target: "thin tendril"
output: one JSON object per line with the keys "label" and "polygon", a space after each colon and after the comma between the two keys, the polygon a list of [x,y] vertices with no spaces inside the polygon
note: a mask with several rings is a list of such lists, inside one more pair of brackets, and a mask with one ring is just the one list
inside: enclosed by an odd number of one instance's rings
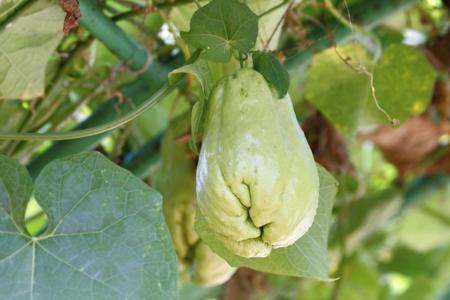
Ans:
{"label": "thin tendril", "polygon": [[[382,112],[393,126],[399,126],[401,122],[397,119],[392,117],[380,104],[376,95],[376,89],[374,85],[374,77],[372,73],[360,62],[358,62],[358,66],[354,67],[353,65],[349,64],[349,58],[344,58],[339,52],[335,43],[334,47],[335,51],[339,57],[344,63],[355,71],[362,74],[366,75],[369,79],[371,92],[373,100],[378,110]],[[381,45],[379,40],[376,36],[362,28],[353,24],[350,14],[348,6],[346,0],[344,2],[348,16],[347,20],[334,6],[329,0],[324,0],[327,8],[332,15],[340,22],[351,30],[352,34],[354,34],[355,30],[359,33],[370,36],[376,44],[377,49],[381,49]],[[379,61],[377,55],[375,55],[375,61]]]}
{"label": "thin tendril", "polygon": [[83,138],[104,133],[117,128],[133,120],[139,116],[161,100],[175,88],[175,86],[169,86],[166,84],[161,88],[151,97],[147,100],[144,103],[123,116],[113,121],[97,126],[91,128],[59,133],[16,133],[0,132],[0,140],[67,140]]}

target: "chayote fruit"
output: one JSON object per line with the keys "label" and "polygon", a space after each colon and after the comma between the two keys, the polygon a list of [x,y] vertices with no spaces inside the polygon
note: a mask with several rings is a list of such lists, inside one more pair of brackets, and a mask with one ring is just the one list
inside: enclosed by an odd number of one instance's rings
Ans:
{"label": "chayote fruit", "polygon": [[292,244],[306,232],[312,224],[318,204],[319,188],[318,172],[310,149],[302,131],[297,122],[289,96],[279,99],[261,74],[252,69],[244,68],[225,78],[216,85],[209,99],[204,133],[197,171],[197,197],[199,208],[209,226],[228,249],[237,255],[245,257],[264,257],[269,255],[272,248],[286,247]]}
{"label": "chayote fruit", "polygon": [[168,225],[179,261],[180,279],[183,283],[189,279],[198,284],[207,286],[220,284],[228,280],[235,271],[228,263],[215,253],[202,241],[194,230],[195,214],[196,209],[195,204],[196,193],[195,174],[196,162],[188,157],[190,152],[185,142],[180,141],[190,128],[190,114],[185,114],[172,121],[163,138],[161,149],[162,157],[161,176],[157,185],[163,196],[164,200],[163,204],[166,221]]}

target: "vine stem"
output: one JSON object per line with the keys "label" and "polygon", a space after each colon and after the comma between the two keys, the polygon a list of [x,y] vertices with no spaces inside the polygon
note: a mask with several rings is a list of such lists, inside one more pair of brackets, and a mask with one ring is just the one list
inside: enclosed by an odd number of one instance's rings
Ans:
{"label": "vine stem", "polygon": [[175,85],[168,86],[167,84],[162,87],[151,97],[135,109],[121,117],[113,121],[97,126],[91,128],[59,133],[14,133],[0,132],[0,139],[7,140],[68,140],[81,138],[96,135],[113,130],[135,119],[154,105],[175,89]]}
{"label": "vine stem", "polygon": [[[376,45],[377,50],[374,56],[374,64],[379,60],[382,47],[381,43],[378,37],[374,34],[352,23],[349,14],[349,19],[345,18],[336,7],[332,4],[330,0],[324,0],[325,5],[328,10],[340,23],[349,28],[352,32],[355,31],[361,34],[368,36],[373,40]],[[337,54],[341,59],[346,64],[351,68],[357,72],[363,74],[369,78],[370,87],[373,100],[378,110],[384,114],[389,121],[393,126],[399,126],[401,122],[397,119],[392,117],[380,104],[378,99],[376,95],[376,90],[374,84],[374,78],[373,73],[368,70],[362,63],[358,63],[357,68],[349,64],[347,59],[341,56],[335,44],[334,48]]]}
{"label": "vine stem", "polygon": [[[268,40],[266,41],[264,46],[264,50],[267,50],[268,47],[280,26],[281,26],[284,20],[285,19],[288,12],[292,7],[294,4],[294,2],[291,2],[287,8],[285,12],[280,19],[277,24],[270,36]],[[274,10],[270,9],[268,10],[272,10],[272,11]],[[263,14],[265,14],[264,12]]]}
{"label": "vine stem", "polygon": [[352,32],[356,31],[356,32],[366,36],[370,37],[375,44],[375,46],[377,50],[374,54],[374,62],[377,62],[379,60],[382,47],[381,42],[378,37],[374,34],[355,24],[349,19],[345,18],[341,13],[333,4],[330,0],[324,0],[324,2],[328,11],[343,25],[349,28]]}
{"label": "vine stem", "polygon": [[0,18],[0,30],[21,11],[23,11],[29,5],[33,3],[33,1],[29,0],[18,0],[20,1],[15,1],[15,4],[9,9],[4,12],[2,12],[2,16]]}
{"label": "vine stem", "polygon": [[265,16],[282,7],[286,5],[293,0],[284,0],[279,4],[272,7],[266,11],[265,11],[259,15],[258,14],[258,19],[259,19]]}

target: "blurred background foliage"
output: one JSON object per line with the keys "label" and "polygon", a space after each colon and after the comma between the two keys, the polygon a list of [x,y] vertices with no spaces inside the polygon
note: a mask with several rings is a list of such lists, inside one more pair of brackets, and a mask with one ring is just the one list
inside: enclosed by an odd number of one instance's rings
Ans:
{"label": "blurred background foliage", "polygon": [[[224,285],[209,288],[187,284],[180,291],[181,299],[219,299],[380,300],[450,300],[450,64],[450,4],[447,0],[391,1],[333,0],[334,8],[351,24],[346,26],[337,20],[323,0],[304,0],[289,8],[279,38],[276,53],[289,70],[291,77],[290,93],[300,122],[318,162],[331,171],[341,184],[335,203],[329,245],[330,282],[265,274],[242,268]],[[136,105],[154,91],[154,85],[165,81],[168,71],[181,64],[188,49],[179,36],[179,30],[188,30],[190,17],[197,7],[190,1],[104,0],[99,3],[102,11],[123,31],[151,54],[152,70],[149,74],[138,68],[131,68],[89,29],[89,24],[75,25],[60,41],[55,51],[48,52],[49,60],[44,73],[35,77],[36,82],[44,77],[44,90],[28,99],[8,96],[1,88],[0,115],[2,132],[32,131],[41,132],[64,131],[89,125],[94,115],[96,124],[112,119]],[[44,162],[67,153],[93,148],[105,154],[113,161],[131,170],[151,185],[158,171],[160,160],[159,150],[161,135],[170,120],[189,109],[195,102],[199,87],[189,76],[187,83],[134,121],[113,132],[93,138],[70,142],[0,141],[0,152],[27,164],[32,174],[37,174]],[[330,62],[325,55],[334,55],[334,44],[348,46],[355,45],[350,52],[364,51],[369,54],[353,56],[375,60],[391,45],[409,45],[419,52],[394,57],[394,64],[386,67],[388,73],[401,69],[415,53],[423,54],[423,62],[412,59],[405,76],[396,82],[383,83],[383,74],[379,86],[391,84],[385,98],[393,91],[415,91],[431,79],[432,89],[412,104],[413,112],[401,116],[402,124],[396,128],[388,127],[385,115],[369,116],[365,114],[374,103],[370,100],[357,112],[352,97],[361,102],[361,94],[370,95],[367,77],[358,76],[339,59]],[[37,9],[23,0],[0,4],[0,20],[5,28],[6,21],[23,16],[25,11]],[[28,229],[36,234],[45,226],[46,220],[35,201],[31,201],[27,213]],[[393,116],[407,105],[407,98],[393,95],[392,109],[388,113]],[[1,28],[0,41],[5,33]],[[147,81],[138,81],[147,75]]]}

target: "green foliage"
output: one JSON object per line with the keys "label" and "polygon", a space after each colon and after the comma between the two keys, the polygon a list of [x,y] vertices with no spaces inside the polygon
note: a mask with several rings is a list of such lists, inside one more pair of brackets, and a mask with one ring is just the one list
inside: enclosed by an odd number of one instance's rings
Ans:
{"label": "green foliage", "polygon": [[286,248],[274,249],[268,257],[262,258],[244,258],[236,255],[223,246],[209,227],[201,213],[197,210],[196,230],[200,236],[212,249],[226,260],[230,265],[235,266],[246,267],[265,272],[282,275],[295,276],[310,277],[322,280],[329,280],[328,273],[327,246],[328,234],[328,230],[330,223],[330,215],[334,197],[337,191],[337,185],[335,179],[326,171],[321,167],[319,167],[320,188],[319,205],[315,219],[313,224],[306,234],[296,241],[293,245]]}
{"label": "green foliage", "polygon": [[274,86],[277,91],[280,98],[284,97],[287,93],[289,89],[289,74],[279,61],[273,54],[266,52],[261,52],[257,51],[259,52],[254,52],[252,56],[253,60],[254,68],[264,76],[266,80]]}
{"label": "green foliage", "polygon": [[24,4],[24,0],[11,0],[7,1],[2,1],[2,3],[0,3],[0,21],[2,21],[6,19],[9,16],[18,8],[22,5]]}
{"label": "green foliage", "polygon": [[16,98],[24,100],[28,100],[44,95],[45,71],[48,60],[53,53],[55,49],[62,37],[62,22],[64,18],[64,13],[59,7],[56,2],[43,0],[36,1],[13,20],[0,30],[0,99],[12,99]]}
{"label": "green foliage", "polygon": [[343,272],[345,279],[342,284],[340,294],[339,300],[358,300],[362,299],[371,300],[376,300],[380,299],[382,287],[382,284],[379,279],[379,274],[374,261],[363,255],[355,255],[354,257],[350,258],[346,268]]}
{"label": "green foliage", "polygon": [[195,12],[191,20],[189,32],[182,32],[182,37],[192,45],[205,51],[205,57],[213,61],[225,63],[229,61],[234,52],[247,53],[255,46],[258,29],[258,18],[246,5],[241,3],[236,0],[214,0]]}
{"label": "green foliage", "polygon": [[169,73],[169,83],[178,80],[178,75],[183,73],[190,74],[196,78],[200,84],[201,88],[201,95],[195,103],[192,109],[191,120],[191,138],[189,144],[192,151],[196,154],[198,154],[197,139],[198,134],[201,133],[204,120],[204,116],[206,111],[206,101],[210,94],[212,87],[212,75],[208,63],[203,59],[194,54],[191,58],[192,62],[174,70]]}
{"label": "green foliage", "polygon": [[24,221],[25,209],[32,192],[31,180],[25,168],[5,156],[0,156],[0,195],[1,199],[0,238],[0,272],[2,276],[0,291],[4,299],[47,299],[63,297],[81,299],[141,299],[151,297],[168,299],[175,298],[177,279],[175,255],[163,220],[161,196],[129,173],[95,152],[88,152],[53,161],[41,172],[34,185],[33,194],[48,216],[49,226],[46,233],[37,237],[31,237],[25,232]]}
{"label": "green foliage", "polygon": [[399,44],[393,44],[386,49],[381,62],[373,67],[368,52],[363,46],[353,43],[349,43],[333,49],[329,49],[314,56],[309,75],[306,93],[307,99],[321,111],[338,129],[347,134],[354,134],[358,127],[372,126],[381,123],[393,123],[395,119],[403,122],[415,115],[421,114],[430,103],[436,76],[436,72],[420,51],[412,47]]}
{"label": "green foliage", "polygon": [[[370,60],[369,55],[365,49],[360,45],[353,43],[348,43],[335,49],[331,48],[318,54],[313,57],[306,88],[306,98],[330,120],[336,128],[347,134],[351,134],[356,131],[361,111],[366,108],[366,104],[369,98],[369,90],[370,82],[369,78],[365,75],[356,71],[351,66],[357,67],[358,64],[367,65]],[[346,63],[345,60],[348,56],[351,60]]]}
{"label": "green foliage", "polygon": [[[82,13],[79,27],[62,39],[64,13],[57,0],[9,0],[0,3],[0,135],[51,133],[90,128],[117,120],[126,113],[134,114],[169,78],[173,92],[157,99],[159,103],[119,130],[65,142],[37,141],[0,141],[0,169],[0,298],[35,299],[217,299],[227,299],[370,300],[450,300],[450,234],[448,157],[448,117],[445,97],[449,81],[445,68],[448,64],[448,11],[444,1],[415,0],[327,0],[324,6],[311,1],[259,0],[160,0],[104,1],[78,0]],[[240,119],[237,113],[230,118],[232,126],[224,126],[222,114],[211,116],[222,130],[229,130],[227,137],[236,137],[252,126],[268,133],[279,123],[268,121],[269,129],[247,120],[259,115],[265,95],[270,94],[278,105],[289,87],[297,115],[291,118],[296,127],[299,120],[317,160],[331,170],[333,177],[321,168],[319,212],[311,229],[290,247],[274,249],[266,258],[245,258],[232,254],[203,215],[194,213],[196,159],[184,144],[191,133],[190,148],[195,153],[207,143],[206,111],[210,108],[209,93],[219,81],[243,68],[254,68],[273,87],[257,96],[238,101],[229,96],[225,101],[228,108],[239,112],[253,104],[248,117]],[[191,120],[187,116],[182,133],[173,135],[183,148],[179,153],[189,164],[189,179],[183,178],[181,159],[171,165],[170,175],[163,176],[165,155],[160,143],[169,123],[191,109]],[[284,158],[287,170],[292,170],[294,154],[277,150],[287,138],[285,128],[249,147],[252,160],[263,148]],[[392,132],[403,136],[388,149],[374,145],[371,131],[395,119],[407,124]],[[234,265],[261,271],[241,270],[227,283],[208,288],[192,284],[177,287],[177,279],[189,277],[203,284],[215,284],[226,280],[219,255]],[[161,212],[161,196],[112,162],[122,165],[163,193],[168,225],[177,227],[169,236]],[[408,128],[410,117],[419,115],[434,125],[434,132]],[[224,174],[228,184],[237,172],[223,152],[217,159],[231,174]],[[169,201],[170,196],[190,194],[190,206]],[[268,178],[299,177],[269,167]],[[416,163],[412,163],[427,145],[439,145]],[[177,270],[173,246],[177,248],[184,266]],[[48,165],[34,184],[27,171],[10,157],[25,164],[34,179]],[[193,229],[196,217],[198,232],[217,254],[208,248]],[[109,160],[95,153],[80,153],[94,148],[108,156]],[[212,210],[223,210],[223,202],[216,201]],[[273,54],[277,56],[290,71],[289,77]],[[248,159],[239,154],[236,161],[243,166]],[[220,136],[221,148],[230,145],[228,140]],[[258,163],[255,169],[260,173],[268,164]],[[336,180],[340,189],[333,204]],[[242,215],[253,221],[247,208]],[[292,204],[287,213],[300,210]],[[402,164],[414,165],[405,171]],[[247,83],[241,93],[248,92]]]}
{"label": "green foliage", "polygon": [[203,99],[208,97],[212,87],[212,76],[207,62],[203,59],[199,58],[194,55],[193,61],[178,68],[172,71],[168,74],[169,82],[174,83],[180,78],[175,75],[186,73],[186,74],[190,74],[196,78],[199,81],[201,88]]}
{"label": "green foliage", "polygon": [[385,49],[382,60],[374,69],[374,85],[379,104],[394,118],[398,119],[403,122],[412,116],[422,114],[428,106],[431,100],[436,77],[436,72],[423,53],[419,50],[413,47],[400,44],[393,44]]}

